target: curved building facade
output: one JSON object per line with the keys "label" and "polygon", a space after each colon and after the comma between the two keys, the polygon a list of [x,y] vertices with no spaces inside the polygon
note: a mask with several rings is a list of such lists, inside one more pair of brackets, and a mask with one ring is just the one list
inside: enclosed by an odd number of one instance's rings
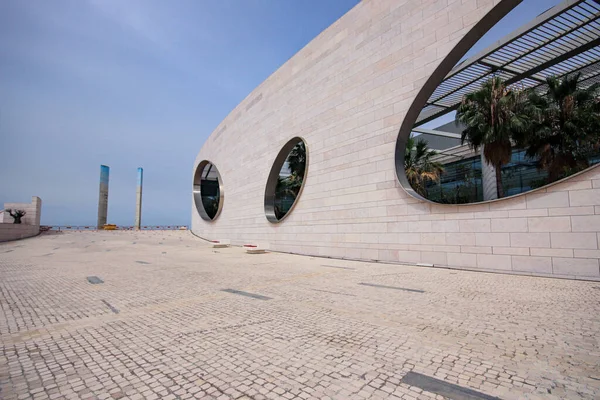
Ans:
{"label": "curved building facade", "polygon": [[[233,244],[268,243],[270,250],[318,256],[403,263],[585,279],[600,279],[600,168],[594,167],[554,184],[516,196],[470,205],[448,205],[433,203],[412,192],[398,163],[407,135],[431,93],[471,46],[490,28],[518,4],[519,0],[406,1],[390,0],[363,0],[282,66],[236,107],[209,137],[196,158],[193,172],[192,233],[207,239],[228,239]],[[274,186],[272,167],[282,163],[281,150],[296,137],[306,144],[307,161],[302,188],[284,220],[269,218],[269,188]],[[209,162],[218,169],[218,182],[205,185],[218,189],[215,218],[202,218],[200,192],[201,172]]]}

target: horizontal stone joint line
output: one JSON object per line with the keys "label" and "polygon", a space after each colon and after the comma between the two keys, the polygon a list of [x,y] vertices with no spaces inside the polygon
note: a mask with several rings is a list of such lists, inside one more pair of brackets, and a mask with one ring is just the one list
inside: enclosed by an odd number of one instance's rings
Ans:
{"label": "horizontal stone joint line", "polygon": [[383,285],[368,283],[361,282],[359,285],[381,288],[389,289],[400,290],[411,292],[421,293],[425,293],[425,291],[419,289],[415,289],[398,287]]}
{"label": "horizontal stone joint line", "polygon": [[273,298],[257,294],[241,291],[233,289],[221,289],[221,291],[229,293],[236,294],[261,300],[269,300]]}
{"label": "horizontal stone joint line", "polygon": [[341,295],[355,297],[357,296],[355,294],[351,294],[339,292],[325,290],[317,289],[311,289],[309,290],[315,291],[328,293]]}
{"label": "horizontal stone joint line", "polygon": [[351,270],[355,270],[355,268],[339,266],[329,265],[325,265],[323,264],[320,266],[324,267],[333,268],[342,269]]}
{"label": "horizontal stone joint line", "polygon": [[383,274],[371,275],[371,278],[378,277],[389,276],[404,275],[411,274],[408,272],[399,272],[395,273],[389,273]]}
{"label": "horizontal stone joint line", "polygon": [[410,371],[401,379],[401,383],[403,383],[420,388],[420,389],[443,396],[450,399],[457,400],[500,400],[499,398],[490,396],[480,392],[467,388],[453,384],[418,373]]}

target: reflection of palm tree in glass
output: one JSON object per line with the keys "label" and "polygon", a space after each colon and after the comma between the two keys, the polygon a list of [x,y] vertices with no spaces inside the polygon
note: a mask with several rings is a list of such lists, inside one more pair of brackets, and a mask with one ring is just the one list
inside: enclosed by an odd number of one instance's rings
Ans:
{"label": "reflection of palm tree in glass", "polygon": [[287,159],[288,165],[292,174],[298,177],[302,180],[304,176],[306,164],[306,151],[304,142],[300,140],[300,142],[296,144],[289,154]]}
{"label": "reflection of palm tree in glass", "polygon": [[202,199],[203,205],[206,212],[209,217],[209,218],[213,219],[216,215],[218,210],[219,204],[219,197],[218,195],[216,196],[203,196]]}
{"label": "reflection of palm tree in glass", "polygon": [[289,175],[283,175],[280,173],[275,192],[275,202],[274,211],[277,219],[281,219],[290,209],[299,193],[303,183],[304,176],[306,165],[306,151],[304,142],[299,141],[290,152],[282,169],[283,172],[286,164],[289,170]]}
{"label": "reflection of palm tree in glass", "polygon": [[201,181],[201,194],[203,206],[206,213],[210,219],[214,219],[219,209],[220,193],[218,174],[212,163],[208,163],[205,167]]}

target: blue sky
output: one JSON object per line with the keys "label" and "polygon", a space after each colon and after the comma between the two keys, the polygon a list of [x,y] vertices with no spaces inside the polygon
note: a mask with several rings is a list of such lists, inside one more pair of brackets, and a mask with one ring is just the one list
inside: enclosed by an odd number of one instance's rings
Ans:
{"label": "blue sky", "polygon": [[[0,204],[11,201],[29,201],[32,194],[41,197],[43,202],[42,224],[96,224],[100,164],[111,166],[108,220],[112,223],[130,226],[134,221],[136,168],[144,167],[144,187],[143,224],[189,224],[191,211],[190,195],[193,162],[203,142],[222,119],[260,83],[324,29],[357,4],[359,0],[178,0],[174,1],[146,0],[2,0],[0,6]],[[484,47],[554,4],[559,0],[527,0],[512,15],[490,32],[474,50]]]}

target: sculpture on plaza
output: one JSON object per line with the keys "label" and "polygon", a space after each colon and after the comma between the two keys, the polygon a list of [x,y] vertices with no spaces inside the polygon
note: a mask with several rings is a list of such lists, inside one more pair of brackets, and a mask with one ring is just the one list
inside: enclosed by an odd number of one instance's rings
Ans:
{"label": "sculpture on plaza", "polygon": [[21,224],[21,218],[26,215],[26,211],[22,210],[14,210],[14,214],[12,209],[8,209],[6,210],[9,214],[14,220],[13,224]]}

